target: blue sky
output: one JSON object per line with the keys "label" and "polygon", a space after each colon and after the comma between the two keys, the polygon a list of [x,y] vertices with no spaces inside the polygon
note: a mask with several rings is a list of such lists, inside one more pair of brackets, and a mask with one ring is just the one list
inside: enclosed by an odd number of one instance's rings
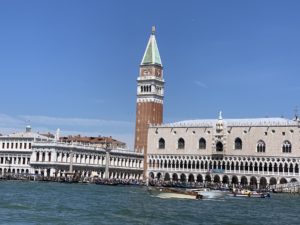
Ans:
{"label": "blue sky", "polygon": [[219,109],[223,111],[224,118],[270,117],[293,117],[295,106],[299,107],[300,79],[300,2],[295,0],[283,1],[229,1],[182,1],[160,0],[144,1],[139,0],[119,1],[4,1],[0,2],[0,66],[1,88],[0,132],[5,133],[23,129],[29,120],[35,131],[54,131],[59,127],[64,134],[111,135],[124,141],[131,147],[133,142],[135,117],[136,87],[139,66],[153,25],[157,28],[157,40],[164,68],[165,88],[164,121],[169,122],[188,119],[217,118]]}

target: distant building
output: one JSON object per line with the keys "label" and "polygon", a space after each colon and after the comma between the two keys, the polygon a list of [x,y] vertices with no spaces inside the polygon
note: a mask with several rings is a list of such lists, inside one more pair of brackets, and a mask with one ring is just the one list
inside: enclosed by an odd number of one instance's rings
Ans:
{"label": "distant building", "polygon": [[143,177],[143,154],[134,152],[123,148],[115,148],[108,146],[100,147],[92,141],[93,142],[75,142],[47,141],[45,142],[35,142],[32,148],[33,152],[31,156],[31,162],[30,164],[34,170],[34,173],[40,175],[50,177],[64,177],[70,174],[75,174],[81,177],[91,177],[96,176],[100,178],[113,179],[136,179],[141,180]]}
{"label": "distant building", "polygon": [[14,133],[8,135],[0,136],[0,175],[9,174],[13,175],[14,174],[28,174],[28,175],[33,173],[33,169],[30,165],[30,159],[32,152],[32,146],[35,141],[45,141],[49,140],[49,138],[40,134],[32,132],[30,126],[27,126],[25,132]]}
{"label": "distant building", "polygon": [[300,122],[281,118],[236,119],[224,119],[220,118],[213,120],[198,120],[184,121],[168,124],[150,126],[148,136],[148,150],[147,173],[150,179],[169,181],[194,182],[208,182],[249,185],[264,187],[273,184],[300,181],[299,167],[300,163]]}
{"label": "distant building", "polygon": [[59,137],[50,133],[42,134],[32,132],[31,127],[27,126],[25,132],[16,133],[0,136],[0,176],[29,176],[33,174],[46,177],[65,177],[69,174],[75,174],[81,177],[86,177],[97,176],[101,178],[138,179],[142,179],[143,169],[143,154],[130,151],[126,148],[126,144],[110,137],[87,137],[77,136]]}
{"label": "distant building", "polygon": [[120,148],[125,149],[127,148],[126,143],[122,142],[112,138],[111,136],[109,137],[100,137],[102,136],[96,137],[89,137],[77,135],[78,136],[73,136],[61,137],[58,139],[62,142],[71,143],[90,144],[94,145],[98,147],[105,148],[108,146],[111,148]]}

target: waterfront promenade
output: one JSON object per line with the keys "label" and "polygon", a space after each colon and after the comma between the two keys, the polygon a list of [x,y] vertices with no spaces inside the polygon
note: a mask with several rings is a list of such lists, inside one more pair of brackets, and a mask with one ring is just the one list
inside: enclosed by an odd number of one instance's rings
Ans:
{"label": "waterfront promenade", "polygon": [[107,185],[111,186],[120,185],[148,186],[164,187],[180,188],[204,188],[208,187],[216,190],[231,191],[235,188],[262,191],[266,192],[285,193],[300,194],[300,182],[296,182],[284,184],[272,185],[260,189],[256,189],[256,186],[246,185],[236,185],[232,184],[230,185],[221,183],[205,182],[186,182],[156,181],[154,180],[146,182],[146,181],[135,179],[108,179],[96,177],[80,177],[76,176],[56,177],[46,177],[38,175],[18,174],[5,174],[0,177],[0,181],[26,181],[47,182],[70,183],[77,184],[88,184]]}

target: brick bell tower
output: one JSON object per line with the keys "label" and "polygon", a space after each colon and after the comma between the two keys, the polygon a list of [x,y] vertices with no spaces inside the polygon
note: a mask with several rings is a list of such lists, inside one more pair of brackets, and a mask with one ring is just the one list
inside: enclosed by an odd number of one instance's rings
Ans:
{"label": "brick bell tower", "polygon": [[153,25],[152,31],[142,60],[140,66],[139,76],[137,79],[137,92],[136,115],[135,144],[135,152],[143,152],[146,160],[147,152],[147,147],[148,125],[151,124],[161,124],[163,121],[163,105],[164,89],[163,68],[159,52],[156,41],[155,34],[155,28]]}

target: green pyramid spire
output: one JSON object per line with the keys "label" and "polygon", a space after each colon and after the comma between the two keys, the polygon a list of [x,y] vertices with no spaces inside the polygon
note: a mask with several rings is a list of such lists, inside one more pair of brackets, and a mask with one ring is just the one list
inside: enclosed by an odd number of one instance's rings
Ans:
{"label": "green pyramid spire", "polygon": [[144,55],[142,60],[141,65],[149,65],[155,64],[163,66],[162,65],[161,60],[157,44],[155,36],[155,28],[153,25],[152,30],[152,32],[149,39]]}

